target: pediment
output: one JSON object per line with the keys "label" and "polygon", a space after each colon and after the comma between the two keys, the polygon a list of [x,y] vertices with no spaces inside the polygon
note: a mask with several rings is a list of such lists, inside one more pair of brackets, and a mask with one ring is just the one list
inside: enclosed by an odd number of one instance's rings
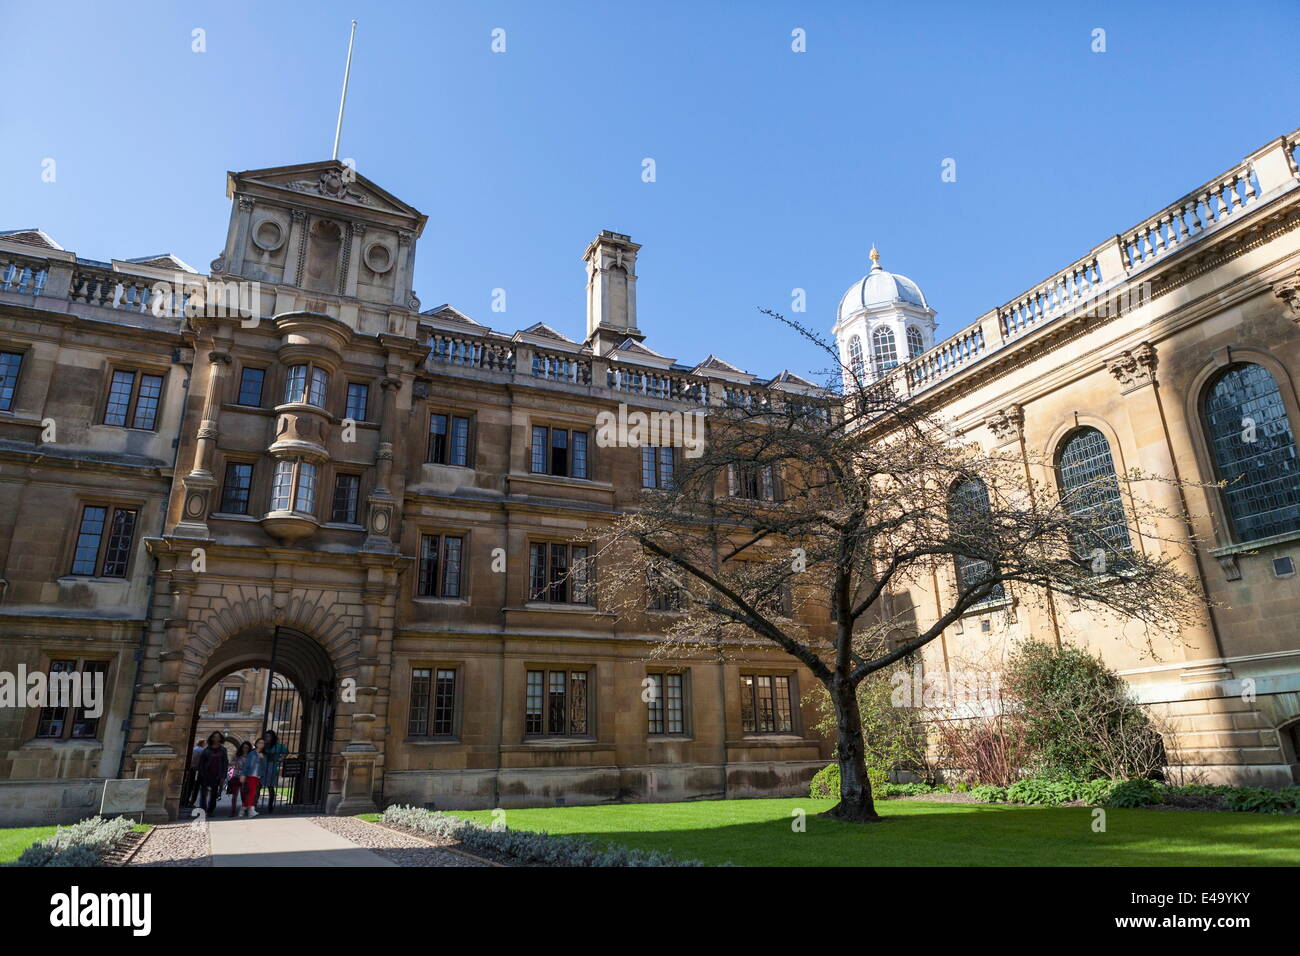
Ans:
{"label": "pediment", "polygon": [[346,164],[333,160],[322,162],[228,173],[228,194],[268,191],[288,193],[329,204],[338,204],[389,216],[397,216],[415,221],[414,231],[418,234],[427,219],[420,211],[395,197]]}

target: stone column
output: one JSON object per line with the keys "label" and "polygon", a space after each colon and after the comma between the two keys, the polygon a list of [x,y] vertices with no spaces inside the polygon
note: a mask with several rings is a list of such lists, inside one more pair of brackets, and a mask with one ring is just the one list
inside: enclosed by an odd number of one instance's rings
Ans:
{"label": "stone column", "polygon": [[251,218],[255,203],[251,197],[241,196],[238,200],[239,211],[231,260],[225,263],[226,271],[240,275],[243,275],[243,264],[246,253],[251,226]]}
{"label": "stone column", "polygon": [[394,453],[394,435],[396,416],[396,400],[401,384],[397,378],[385,378],[380,382],[383,393],[379,444],[375,459],[376,477],[375,487],[368,499],[367,537],[363,549],[369,551],[396,551],[391,539],[396,509],[396,501],[390,490]]}
{"label": "stone column", "polygon": [[198,432],[192,469],[182,480],[184,491],[182,514],[175,531],[176,536],[206,538],[210,536],[205,520],[212,506],[211,498],[216,482],[211,466],[219,431],[220,408],[227,371],[231,363],[231,355],[220,348],[208,352],[209,366],[208,386]]}
{"label": "stone column", "polygon": [[298,285],[305,255],[306,243],[305,225],[307,217],[306,211],[294,208],[291,212],[291,226],[286,248],[286,261],[283,281],[285,285],[294,286]]}
{"label": "stone column", "polygon": [[1200,584],[1203,602],[1193,623],[1183,628],[1180,634],[1183,657],[1187,664],[1183,671],[1183,680],[1192,683],[1230,678],[1232,673],[1220,663],[1221,649],[1204,594],[1204,581],[1196,555],[1184,496],[1177,482],[1180,476],[1174,458],[1156,376],[1157,356],[1155,348],[1147,342],[1107,360],[1107,368],[1120,384],[1138,457],[1138,466],[1144,474],[1161,479],[1142,483],[1142,494],[1164,513],[1155,518],[1155,528],[1140,528],[1139,532],[1150,539],[1153,534],[1160,551],[1170,557],[1176,570]]}
{"label": "stone column", "polygon": [[407,308],[408,293],[410,289],[412,262],[414,255],[414,234],[401,230],[398,234],[398,252],[395,266],[394,285],[392,303],[403,308]]}

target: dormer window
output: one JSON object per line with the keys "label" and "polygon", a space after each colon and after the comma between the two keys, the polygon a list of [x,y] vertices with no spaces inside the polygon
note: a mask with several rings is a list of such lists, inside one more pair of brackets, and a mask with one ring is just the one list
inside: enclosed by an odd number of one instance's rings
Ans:
{"label": "dormer window", "polygon": [[325,404],[328,382],[328,373],[324,369],[307,364],[301,364],[288,367],[284,393],[284,404],[304,403],[323,408]]}

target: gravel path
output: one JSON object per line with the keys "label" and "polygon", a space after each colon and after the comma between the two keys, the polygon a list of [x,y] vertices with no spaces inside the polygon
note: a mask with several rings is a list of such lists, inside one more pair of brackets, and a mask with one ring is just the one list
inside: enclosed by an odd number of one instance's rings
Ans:
{"label": "gravel path", "polygon": [[149,834],[143,845],[127,865],[132,866],[211,866],[210,846],[206,828],[195,828],[190,821],[155,826]]}
{"label": "gravel path", "polygon": [[325,829],[404,867],[460,867],[487,866],[491,864],[433,845],[427,841],[350,817],[322,816],[311,818],[313,822]]}

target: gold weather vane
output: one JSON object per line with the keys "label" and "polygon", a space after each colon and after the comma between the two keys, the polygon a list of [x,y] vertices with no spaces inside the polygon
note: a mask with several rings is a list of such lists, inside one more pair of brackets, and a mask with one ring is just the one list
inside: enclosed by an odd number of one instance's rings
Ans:
{"label": "gold weather vane", "polygon": [[334,160],[338,160],[339,147],[346,100],[350,76],[350,68],[352,60],[353,46],[357,24],[355,18],[352,23],[346,64],[339,110],[332,156]]}

